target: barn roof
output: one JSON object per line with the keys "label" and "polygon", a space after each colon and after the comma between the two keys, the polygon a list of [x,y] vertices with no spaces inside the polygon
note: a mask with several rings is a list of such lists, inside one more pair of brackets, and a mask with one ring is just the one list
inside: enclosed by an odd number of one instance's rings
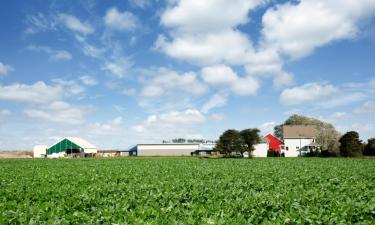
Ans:
{"label": "barn roof", "polygon": [[317,135],[317,131],[316,126],[312,125],[284,125],[283,128],[283,138],[315,138]]}
{"label": "barn roof", "polygon": [[79,146],[85,149],[96,149],[96,147],[90,143],[83,139],[78,137],[66,137],[66,139],[67,139]]}
{"label": "barn roof", "polygon": [[52,147],[58,143],[66,139],[70,141],[84,149],[96,149],[96,147],[87,141],[81,138],[77,137],[65,137],[61,139],[50,146],[49,148]]}

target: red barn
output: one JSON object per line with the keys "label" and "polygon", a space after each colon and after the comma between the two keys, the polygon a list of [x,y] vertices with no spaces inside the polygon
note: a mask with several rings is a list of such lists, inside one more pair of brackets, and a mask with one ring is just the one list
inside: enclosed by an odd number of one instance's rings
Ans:
{"label": "red barn", "polygon": [[281,151],[283,143],[283,142],[276,137],[271,134],[268,134],[268,135],[264,137],[267,138],[269,142],[269,149],[273,151],[277,152]]}

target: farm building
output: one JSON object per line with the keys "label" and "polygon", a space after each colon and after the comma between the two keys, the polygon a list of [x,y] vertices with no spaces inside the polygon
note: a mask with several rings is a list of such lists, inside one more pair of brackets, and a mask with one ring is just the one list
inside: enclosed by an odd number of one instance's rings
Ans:
{"label": "farm building", "polygon": [[283,132],[284,148],[283,152],[285,153],[285,157],[293,157],[302,156],[307,153],[311,150],[319,150],[320,146],[316,142],[317,131],[316,126],[310,125],[283,125]]}
{"label": "farm building", "polygon": [[96,154],[97,153],[97,149],[96,147],[85,140],[81,138],[75,137],[67,137],[65,138],[64,138],[47,148],[47,157],[51,158],[55,158],[67,156],[92,156]]}
{"label": "farm building", "polygon": [[98,150],[96,156],[99,157],[116,157],[125,156],[129,156],[136,155],[134,154],[136,153],[131,150]]}
{"label": "farm building", "polygon": [[[265,138],[261,138],[259,143],[254,145],[254,150],[251,152],[251,156],[254,157],[267,157],[267,153],[269,149],[269,143],[268,139],[264,137]],[[244,157],[249,157],[248,152],[244,152]]]}
{"label": "farm building", "polygon": [[267,153],[269,149],[269,142],[267,138],[261,138],[260,142],[258,144],[254,145],[254,151],[252,152],[252,156],[255,157],[267,157]]}
{"label": "farm building", "polygon": [[267,138],[269,143],[269,150],[276,152],[280,152],[281,151],[283,146],[283,142],[279,139],[273,135],[271,134],[269,134],[264,137]]}
{"label": "farm building", "polygon": [[47,154],[47,148],[49,148],[45,145],[38,145],[34,147],[33,150],[33,158],[45,158]]}
{"label": "farm building", "polygon": [[214,145],[212,144],[190,144],[170,143],[166,143],[162,144],[139,144],[135,147],[136,155],[139,156],[184,156],[199,155],[203,153],[208,153],[212,152]]}

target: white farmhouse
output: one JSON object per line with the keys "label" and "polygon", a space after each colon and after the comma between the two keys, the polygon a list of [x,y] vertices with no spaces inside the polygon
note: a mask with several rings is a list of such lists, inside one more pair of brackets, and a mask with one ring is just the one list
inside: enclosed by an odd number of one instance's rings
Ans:
{"label": "white farmhouse", "polygon": [[283,125],[283,135],[284,147],[283,151],[286,157],[294,157],[301,156],[307,153],[311,150],[315,150],[320,148],[316,141],[317,131],[316,126],[310,125]]}

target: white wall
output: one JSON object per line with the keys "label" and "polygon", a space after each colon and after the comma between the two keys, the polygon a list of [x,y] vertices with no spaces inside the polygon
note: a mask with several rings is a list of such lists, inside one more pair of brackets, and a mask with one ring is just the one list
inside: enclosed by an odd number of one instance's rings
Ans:
{"label": "white wall", "polygon": [[190,156],[192,151],[193,152],[199,149],[199,144],[140,144],[138,145],[137,146],[137,155],[140,156]]}
{"label": "white wall", "polygon": [[254,145],[254,151],[252,152],[252,156],[255,157],[267,157],[267,152],[269,148],[268,143],[261,143]]}
{"label": "white wall", "polygon": [[[299,156],[300,152],[298,151],[305,146],[306,146],[313,142],[313,139],[311,138],[304,138],[300,139],[296,138],[294,139],[290,139],[286,138],[288,139],[284,139],[284,148],[283,152],[285,153],[285,157],[295,157]],[[287,148],[288,146],[288,150],[286,150]]]}
{"label": "white wall", "polygon": [[84,153],[97,153],[97,149],[95,148],[85,148],[84,151]]}
{"label": "white wall", "polygon": [[33,150],[33,157],[36,158],[44,158],[46,156],[47,152],[47,146],[45,145],[38,145],[34,147]]}

